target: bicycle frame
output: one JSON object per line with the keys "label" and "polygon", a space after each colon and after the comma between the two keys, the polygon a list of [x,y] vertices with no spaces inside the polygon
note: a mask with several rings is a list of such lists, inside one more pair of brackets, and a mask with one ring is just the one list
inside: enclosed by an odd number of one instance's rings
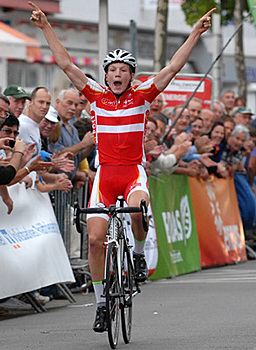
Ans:
{"label": "bicycle frame", "polygon": [[[114,243],[115,247],[117,251],[117,260],[118,274],[119,286],[122,286],[122,266],[123,262],[124,250],[129,251],[130,256],[130,246],[128,246],[128,239],[124,232],[123,223],[123,212],[117,213],[119,212],[114,211],[110,218],[107,234],[107,241],[103,244],[108,247],[109,243]],[[135,281],[136,290],[133,294],[133,296],[140,293],[140,289],[138,285],[137,281]],[[123,198],[118,198],[120,204],[120,208],[124,208],[123,205],[124,201]],[[106,276],[106,264],[105,266],[105,278]],[[121,293],[123,296],[123,292],[121,289]]]}
{"label": "bicycle frame", "polygon": [[[122,213],[128,213],[141,212],[144,230],[148,232],[146,200],[142,200],[140,207],[124,207],[124,201],[123,197],[118,197],[120,206],[112,205],[108,208],[79,208],[78,203],[75,203],[74,217],[78,232],[81,232],[80,221],[80,213],[104,213],[110,215],[107,233],[107,241],[103,244],[106,248],[105,271],[105,275],[103,281],[104,291],[102,295],[106,297],[107,311],[108,335],[111,348],[115,349],[117,345],[120,323],[120,316],[119,312],[121,308],[122,331],[125,343],[129,343],[131,335],[132,319],[132,299],[136,294],[140,293],[140,289],[138,283],[134,277],[134,269],[131,257],[130,250],[131,246],[129,246],[127,238],[124,231]],[[127,264],[127,272],[124,270],[125,260]]]}

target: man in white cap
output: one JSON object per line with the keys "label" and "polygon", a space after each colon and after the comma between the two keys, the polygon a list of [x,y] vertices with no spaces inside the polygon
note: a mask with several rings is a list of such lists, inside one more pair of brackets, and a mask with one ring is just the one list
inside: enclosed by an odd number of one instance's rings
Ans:
{"label": "man in white cap", "polygon": [[58,114],[54,107],[50,106],[48,113],[45,116],[41,121],[39,125],[39,128],[41,137],[42,149],[46,151],[48,151],[48,139],[55,129],[59,121],[58,116]]}
{"label": "man in white cap", "polygon": [[252,117],[253,113],[251,110],[251,109],[244,107],[241,107],[237,108],[234,114],[233,118],[237,126],[238,124],[243,125],[247,127],[250,126],[251,120],[252,122]]}
{"label": "man in white cap", "polygon": [[41,138],[42,149],[40,153],[41,153],[41,158],[49,161],[51,159],[53,164],[52,171],[61,171],[68,172],[72,171],[75,167],[74,166],[74,161],[69,158],[73,158],[73,154],[67,152],[62,154],[57,157],[56,155],[52,156],[49,152],[48,144],[50,135],[55,131],[56,127],[58,127],[59,120],[58,113],[54,107],[50,106],[49,111],[41,121],[39,125],[40,134]]}

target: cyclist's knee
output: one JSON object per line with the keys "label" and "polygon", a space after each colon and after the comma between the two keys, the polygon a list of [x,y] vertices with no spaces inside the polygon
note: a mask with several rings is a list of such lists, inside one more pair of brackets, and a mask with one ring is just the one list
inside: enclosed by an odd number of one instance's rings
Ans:
{"label": "cyclist's knee", "polygon": [[102,238],[95,236],[97,235],[91,235],[89,238],[89,245],[90,251],[95,253],[96,251],[100,251],[102,250],[103,252],[104,248],[103,244],[105,240],[105,239],[101,237]]}
{"label": "cyclist's knee", "polygon": [[134,191],[130,196],[128,201],[128,205],[134,207],[139,207],[141,203],[141,200],[145,200],[148,207],[149,201],[149,197],[147,193],[143,191]]}
{"label": "cyclist's knee", "polygon": [[142,224],[142,215],[139,211],[138,213],[130,213],[131,219],[133,223],[139,225],[137,224]]}
{"label": "cyclist's knee", "polygon": [[107,221],[103,219],[95,219],[97,218],[88,220],[88,224],[89,242],[90,250],[96,252],[94,251],[104,250],[103,243],[104,243],[106,239],[107,227]]}

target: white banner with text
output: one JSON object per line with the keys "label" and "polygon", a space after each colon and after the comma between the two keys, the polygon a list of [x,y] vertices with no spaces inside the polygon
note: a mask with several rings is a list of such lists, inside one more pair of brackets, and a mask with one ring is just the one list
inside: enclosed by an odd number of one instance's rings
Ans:
{"label": "white banner with text", "polygon": [[24,183],[14,185],[8,188],[9,194],[13,201],[13,210],[11,214],[7,216],[7,208],[0,198],[0,298],[7,297],[24,293],[57,283],[74,282],[74,278],[67,254],[59,229],[48,193],[42,193],[35,189],[26,189]]}

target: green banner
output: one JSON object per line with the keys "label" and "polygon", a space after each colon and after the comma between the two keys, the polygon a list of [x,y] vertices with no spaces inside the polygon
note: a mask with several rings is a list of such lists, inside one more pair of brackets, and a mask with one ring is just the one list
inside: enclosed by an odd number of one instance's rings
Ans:
{"label": "green banner", "polygon": [[[256,7],[256,0],[247,0],[248,6],[250,11],[255,5]],[[254,22],[256,27],[256,9],[252,11],[252,14],[251,14],[254,20]]]}
{"label": "green banner", "polygon": [[164,174],[158,177],[149,177],[149,184],[151,199],[151,204],[155,222],[158,244],[158,263],[155,271],[150,279],[166,278],[195,271],[200,269],[200,256],[198,239],[191,197],[188,179],[186,176],[178,175],[168,175]]}

